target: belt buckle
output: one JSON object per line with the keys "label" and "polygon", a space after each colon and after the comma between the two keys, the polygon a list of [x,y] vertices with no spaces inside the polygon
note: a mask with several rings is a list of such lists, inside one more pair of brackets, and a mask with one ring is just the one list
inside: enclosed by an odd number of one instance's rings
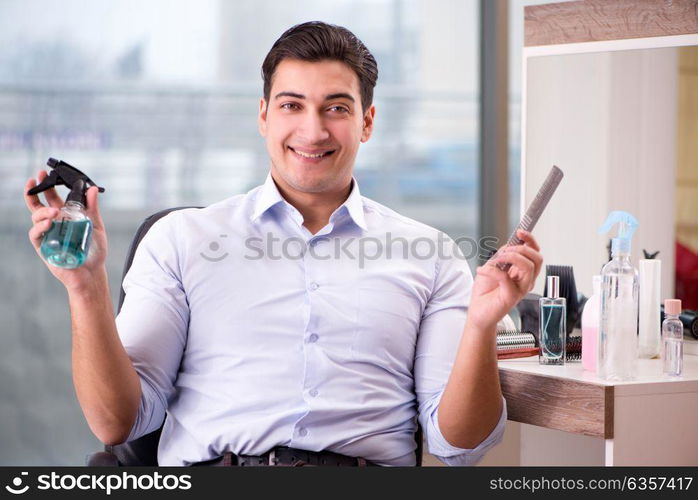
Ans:
{"label": "belt buckle", "polygon": [[269,453],[268,460],[268,466],[276,466],[277,464],[276,452],[275,448],[272,448]]}

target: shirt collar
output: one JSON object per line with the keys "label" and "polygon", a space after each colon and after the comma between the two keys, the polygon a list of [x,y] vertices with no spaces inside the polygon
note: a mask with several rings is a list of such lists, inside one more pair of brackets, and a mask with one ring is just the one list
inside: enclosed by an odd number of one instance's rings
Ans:
{"label": "shirt collar", "polygon": [[257,194],[254,207],[254,211],[251,220],[256,220],[272,207],[285,201],[278,190],[270,173],[269,173],[263,185]]}
{"label": "shirt collar", "polygon": [[[270,173],[269,173],[264,183],[258,193],[256,197],[253,214],[251,218],[254,221],[261,217],[266,211],[280,203],[287,203],[280,193]],[[367,230],[363,207],[363,202],[356,179],[352,176],[352,188],[348,198],[345,201],[333,214],[334,217],[344,206],[349,215],[356,224],[363,229]]]}
{"label": "shirt collar", "polygon": [[367,230],[367,227],[364,212],[363,202],[356,178],[352,177],[352,189],[347,199],[340,207],[345,206],[350,216],[355,223],[364,230]]}

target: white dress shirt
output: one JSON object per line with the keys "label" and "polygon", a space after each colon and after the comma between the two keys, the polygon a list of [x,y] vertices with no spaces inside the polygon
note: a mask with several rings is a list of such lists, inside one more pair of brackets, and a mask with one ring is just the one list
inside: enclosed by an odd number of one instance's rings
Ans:
{"label": "white dress shirt", "polygon": [[161,465],[185,465],[217,457],[226,451],[248,455],[260,455],[279,445],[315,451],[326,450],[370,460],[382,465],[415,465],[415,417],[423,427],[429,451],[449,465],[473,465],[503,437],[507,405],[492,433],[474,449],[451,447],[438,429],[437,410],[464,327],[473,278],[466,261],[444,234],[361,196],[355,179],[349,198],[333,213],[327,225],[314,235],[303,226],[301,213],[283,199],[270,175],[264,185],[201,209],[185,209],[171,213],[155,223],[141,242],[123,285],[126,297],[116,323],[122,341],[141,379],[142,399],[129,441],[157,429],[165,419],[157,457]]}

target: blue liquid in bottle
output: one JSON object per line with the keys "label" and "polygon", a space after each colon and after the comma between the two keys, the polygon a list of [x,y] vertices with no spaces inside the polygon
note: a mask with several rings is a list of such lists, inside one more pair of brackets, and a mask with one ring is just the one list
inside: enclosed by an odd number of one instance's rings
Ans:
{"label": "blue liquid in bottle", "polygon": [[84,214],[82,206],[74,202],[68,202],[61,212],[58,219],[54,221],[42,240],[40,248],[42,256],[52,265],[63,268],[72,269],[81,266],[87,259],[91,239],[92,223]]}
{"label": "blue liquid in bottle", "polygon": [[539,302],[540,309],[539,338],[540,348],[539,363],[543,365],[564,365],[566,354],[566,299],[559,296],[559,276],[547,276],[547,297],[540,297]]}
{"label": "blue liquid in bottle", "polygon": [[565,363],[566,345],[566,330],[565,326],[566,312],[565,304],[555,303],[543,303],[540,308],[541,314],[541,328],[540,335],[541,357],[540,364],[547,364],[560,365]]}

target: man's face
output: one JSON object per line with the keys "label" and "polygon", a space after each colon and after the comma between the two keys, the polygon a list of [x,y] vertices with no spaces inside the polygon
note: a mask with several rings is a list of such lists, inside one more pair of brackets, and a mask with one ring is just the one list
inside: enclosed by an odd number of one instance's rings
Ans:
{"label": "man's face", "polygon": [[366,142],[371,135],[375,110],[373,105],[364,113],[362,109],[358,77],[350,67],[338,61],[309,62],[286,58],[278,65],[274,74],[268,103],[262,98],[260,102],[259,129],[265,140],[272,164],[272,174],[276,182],[284,189],[305,193],[330,194],[340,192],[348,187],[351,180],[353,166],[360,142]]}

